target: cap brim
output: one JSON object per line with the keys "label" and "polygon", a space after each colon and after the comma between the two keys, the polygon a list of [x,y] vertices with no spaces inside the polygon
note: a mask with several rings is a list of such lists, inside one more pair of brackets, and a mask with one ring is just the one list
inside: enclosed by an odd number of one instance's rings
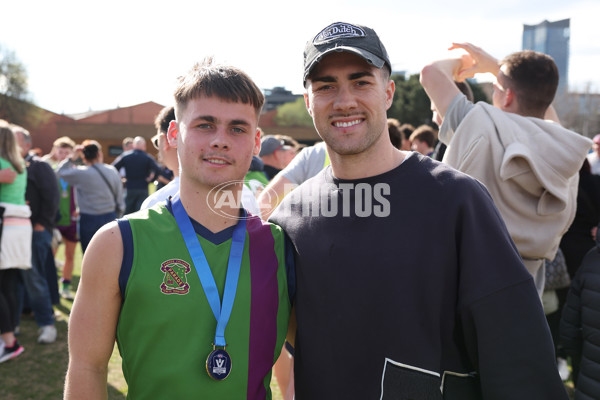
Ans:
{"label": "cap brim", "polygon": [[349,52],[357,55],[366,60],[370,64],[378,68],[382,68],[385,64],[385,60],[366,50],[359,48],[355,47],[343,46],[336,46],[338,47],[333,47],[321,53],[313,60],[311,62],[308,69],[305,71],[303,79],[305,84],[309,74],[314,68],[319,61],[325,56],[334,52]]}

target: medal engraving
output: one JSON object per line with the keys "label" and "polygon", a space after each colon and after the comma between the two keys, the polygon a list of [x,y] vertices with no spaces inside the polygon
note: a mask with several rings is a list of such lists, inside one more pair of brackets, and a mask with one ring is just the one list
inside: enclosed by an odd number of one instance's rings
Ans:
{"label": "medal engraving", "polygon": [[231,359],[228,353],[223,349],[216,349],[211,352],[207,358],[206,363],[206,368],[209,375],[212,379],[220,381],[226,379],[229,375],[231,371],[232,365]]}

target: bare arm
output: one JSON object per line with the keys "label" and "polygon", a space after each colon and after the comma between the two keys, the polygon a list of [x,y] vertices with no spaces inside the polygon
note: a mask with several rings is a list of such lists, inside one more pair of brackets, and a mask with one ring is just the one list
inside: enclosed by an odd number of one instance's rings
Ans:
{"label": "bare arm", "polygon": [[94,237],[86,251],[82,264],[82,275],[70,317],[68,338],[69,348],[69,363],[65,385],[65,399],[107,399],[107,377],[108,363],[115,344],[117,322],[120,310],[121,298],[118,282],[118,277],[122,260],[123,250],[121,235],[117,223],[115,222],[102,228]]}
{"label": "bare arm", "polygon": [[498,74],[500,66],[498,60],[480,48],[469,43],[453,43],[449,50],[461,49],[467,52],[452,58],[435,61],[424,67],[422,71],[420,80],[431,101],[434,103],[438,112],[442,118],[445,116],[448,108],[454,98],[460,92],[453,81],[461,82],[468,78],[472,78],[476,73],[491,73],[495,76]]}
{"label": "bare arm", "polygon": [[[285,393],[282,393],[284,397],[284,400],[293,400],[295,391],[294,366],[294,357],[290,355],[290,362],[288,382],[287,387]],[[295,339],[297,326],[295,310],[294,305],[292,308],[288,325],[288,331],[286,339],[294,348],[295,346]],[[282,353],[287,353],[287,349],[284,348]]]}
{"label": "bare arm", "polygon": [[454,58],[435,61],[429,64],[422,69],[420,77],[420,81],[428,96],[442,118],[444,118],[452,100],[460,91],[455,83],[455,77],[458,73],[462,65],[460,58]]}
{"label": "bare arm", "polygon": [[172,181],[168,179],[161,175],[158,175],[156,179],[158,181],[161,183],[165,184],[165,185]]}
{"label": "bare arm", "polygon": [[258,205],[261,212],[261,218],[266,221],[281,201],[292,189],[293,183],[279,172],[260,193],[257,199]]}
{"label": "bare arm", "polygon": [[13,183],[17,176],[17,172],[9,168],[5,168],[0,170],[0,183],[6,183],[10,184]]}

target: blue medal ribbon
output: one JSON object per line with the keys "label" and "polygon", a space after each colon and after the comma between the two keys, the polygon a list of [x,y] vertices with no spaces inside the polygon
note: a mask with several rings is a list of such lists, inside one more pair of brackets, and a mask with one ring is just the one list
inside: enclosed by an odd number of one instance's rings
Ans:
{"label": "blue medal ribbon", "polygon": [[214,345],[226,347],[225,330],[230,317],[237,289],[242,260],[246,231],[245,209],[244,214],[237,224],[233,232],[222,304],[221,303],[219,293],[211,270],[198,238],[189,217],[182,204],[178,193],[172,198],[172,208],[175,219],[181,232],[206,296],[217,322]]}
{"label": "blue medal ribbon", "polygon": [[59,178],[59,180],[63,193],[65,193],[67,192],[68,184],[63,178]]}

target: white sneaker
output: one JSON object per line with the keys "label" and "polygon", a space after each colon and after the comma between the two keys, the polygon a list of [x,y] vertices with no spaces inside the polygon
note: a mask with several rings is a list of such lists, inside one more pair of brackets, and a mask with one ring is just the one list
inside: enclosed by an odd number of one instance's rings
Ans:
{"label": "white sneaker", "polygon": [[48,325],[40,328],[39,331],[40,334],[37,341],[40,343],[48,344],[53,343],[56,341],[57,333],[56,327],[53,325]]}
{"label": "white sneaker", "polygon": [[566,360],[561,357],[557,358],[557,363],[558,371],[560,376],[563,381],[567,381],[569,377],[570,373],[568,366],[567,360]]}

